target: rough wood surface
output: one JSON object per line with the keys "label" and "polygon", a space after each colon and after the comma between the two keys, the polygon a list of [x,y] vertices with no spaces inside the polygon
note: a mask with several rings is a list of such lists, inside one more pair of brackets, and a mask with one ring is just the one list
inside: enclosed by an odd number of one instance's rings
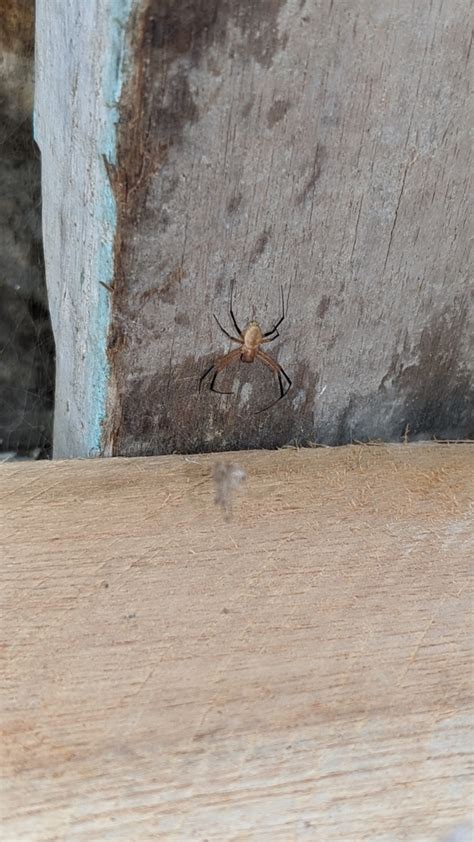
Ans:
{"label": "rough wood surface", "polygon": [[132,0],[92,0],[82,3],[72,0],[53,3],[49,0],[36,0],[35,86],[35,136],[42,153],[43,235],[49,300],[56,343],[56,382],[54,436],[54,451],[57,456],[93,456],[102,452],[101,437],[110,377],[107,360],[107,340],[110,318],[109,294],[103,284],[113,284],[114,272],[113,247],[116,230],[115,205],[104,160],[115,161],[117,106],[120,96],[121,64],[125,57],[124,27]]}
{"label": "rough wood surface", "polygon": [[[47,0],[39,0],[37,108],[43,157],[46,252],[59,346],[58,400],[55,426],[57,455],[98,450],[128,455],[270,446],[309,441],[340,443],[378,438],[399,440],[408,423],[416,436],[464,437],[472,433],[468,286],[472,228],[472,146],[468,135],[474,114],[470,97],[472,1],[414,3],[410,0],[260,0],[142,0],[118,4],[113,16],[96,0],[81,11],[73,0],[56,5],[51,16]],[[268,328],[279,315],[280,285],[291,286],[288,318],[273,351],[295,383],[290,395],[267,414],[252,414],[256,399],[272,397],[277,386],[269,371],[256,365],[238,367],[222,376],[237,394],[226,398],[196,391],[200,373],[229,346],[212,319],[213,311],[228,327],[229,283],[235,275],[237,319],[243,323],[255,316]],[[102,166],[103,151],[111,162],[108,173],[118,212],[103,216],[111,201]],[[110,312],[100,280],[113,284]],[[93,442],[86,436],[93,413]],[[108,328],[108,369],[104,360]]]}
{"label": "rough wood surface", "polygon": [[246,490],[236,500],[233,520],[227,524],[214,504],[211,471],[217,457],[99,460],[0,467],[3,604],[2,636],[7,659],[2,692],[2,840],[35,842],[90,840],[281,840],[442,842],[468,818],[473,797],[469,763],[472,745],[472,603],[468,577],[472,562],[472,521],[469,509],[474,451],[468,446],[421,445],[227,454],[247,470]]}
{"label": "rough wood surface", "polygon": [[[120,207],[113,367],[118,377],[115,420],[110,431],[114,453],[131,454],[274,445],[296,440],[342,443],[358,439],[399,439],[407,422],[414,432],[465,436],[472,421],[469,416],[469,259],[472,207],[469,125],[474,114],[468,100],[472,11],[471,0],[453,4],[342,0],[201,2],[146,0],[133,29],[134,71],[122,102],[124,113],[116,184]],[[227,326],[231,277],[237,278],[236,311],[241,324],[256,316],[269,329],[279,315],[279,284],[291,285],[290,309],[274,351],[295,382],[289,397],[265,415],[252,414],[256,400],[273,396],[278,386],[263,366],[236,366],[222,380],[238,394],[222,399],[208,392],[190,402],[201,372],[230,345],[211,318],[214,311]]]}

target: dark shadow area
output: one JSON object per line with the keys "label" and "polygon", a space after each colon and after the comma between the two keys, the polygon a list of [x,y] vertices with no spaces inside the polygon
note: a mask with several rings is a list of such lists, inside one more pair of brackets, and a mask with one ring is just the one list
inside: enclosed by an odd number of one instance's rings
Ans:
{"label": "dark shadow area", "polygon": [[33,0],[12,3],[0,0],[0,49],[4,58],[0,72],[0,451],[15,456],[48,457],[51,451],[52,437],[54,389],[54,343],[49,315],[42,246],[40,164],[39,151],[33,139],[34,6]]}

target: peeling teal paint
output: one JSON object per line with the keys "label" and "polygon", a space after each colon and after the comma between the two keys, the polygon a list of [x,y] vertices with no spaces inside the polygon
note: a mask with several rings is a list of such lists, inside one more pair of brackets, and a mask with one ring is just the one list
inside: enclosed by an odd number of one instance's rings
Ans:
{"label": "peeling teal paint", "polygon": [[[112,284],[114,276],[114,246],[117,223],[117,213],[116,202],[105,166],[102,165],[102,185],[97,198],[96,217],[106,235],[102,239],[97,258],[97,283],[99,287],[97,313],[94,321],[95,335],[90,337],[89,349],[91,369],[91,394],[87,449],[90,456],[101,455],[103,451],[102,432],[107,410],[108,387],[110,374],[107,353],[107,344],[111,310],[110,294],[100,282]],[[117,162],[117,128],[119,117],[119,104],[126,75],[128,58],[128,27],[134,0],[111,0],[109,5],[110,23],[108,50],[104,60],[103,75],[103,99],[105,124],[102,136],[97,139],[99,157],[105,156],[112,165]]]}
{"label": "peeling teal paint", "polygon": [[130,65],[132,14],[142,0],[93,0],[83,4],[73,0],[63,0],[51,10],[50,0],[36,0],[36,73],[34,132],[42,155],[44,248],[51,315],[57,350],[54,456],[62,458],[104,455],[105,449],[104,422],[108,416],[112,375],[106,355],[112,315],[110,294],[102,284],[110,285],[114,278],[115,245],[118,221],[116,204],[104,159],[116,165],[121,97]]}

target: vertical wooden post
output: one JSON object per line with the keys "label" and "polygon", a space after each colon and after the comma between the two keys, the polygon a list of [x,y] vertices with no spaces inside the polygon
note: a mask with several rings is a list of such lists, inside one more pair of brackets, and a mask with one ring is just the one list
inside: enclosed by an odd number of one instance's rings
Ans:
{"label": "vertical wooden post", "polygon": [[107,404],[111,373],[107,357],[107,347],[111,310],[109,287],[114,285],[114,249],[117,223],[116,204],[105,162],[115,163],[117,147],[117,126],[126,52],[126,33],[132,0],[111,0],[105,4],[94,0],[84,4],[66,0],[60,4],[39,0],[36,13],[36,64],[35,135],[42,155],[44,245],[50,305],[57,350],[55,430],[55,456],[95,456],[105,452],[102,426],[107,414]]}
{"label": "vertical wooden post", "polygon": [[[339,443],[357,439],[399,439],[408,425],[413,437],[466,436],[471,432],[468,282],[469,224],[471,213],[468,81],[470,62],[469,0],[439,5],[342,0],[266,0],[262,3],[171,0],[78,4],[68,0],[55,8],[40,0],[38,12],[37,136],[43,153],[46,258],[58,348],[58,404],[56,414],[56,452],[134,454],[278,445],[289,441]],[[243,323],[256,317],[267,330],[279,315],[280,286],[290,290],[288,316],[271,351],[289,372],[294,384],[289,396],[266,413],[254,415],[254,409],[278,393],[272,373],[257,364],[226,370],[221,383],[235,395],[198,394],[199,375],[228,345],[212,318],[213,311],[227,325],[231,278],[235,277],[236,318]]]}

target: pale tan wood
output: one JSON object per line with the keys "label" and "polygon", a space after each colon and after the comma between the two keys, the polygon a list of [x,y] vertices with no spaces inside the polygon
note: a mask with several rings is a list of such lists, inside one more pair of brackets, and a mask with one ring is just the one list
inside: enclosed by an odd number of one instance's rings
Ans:
{"label": "pale tan wood", "polygon": [[472,598],[467,587],[473,542],[469,506],[474,451],[467,445],[404,445],[242,453],[225,457],[243,464],[248,476],[228,524],[214,503],[211,471],[217,456],[79,461],[0,466],[3,603],[2,636],[7,654],[2,711],[3,840],[134,840],[431,840],[444,839],[468,817],[472,806],[470,768]]}

